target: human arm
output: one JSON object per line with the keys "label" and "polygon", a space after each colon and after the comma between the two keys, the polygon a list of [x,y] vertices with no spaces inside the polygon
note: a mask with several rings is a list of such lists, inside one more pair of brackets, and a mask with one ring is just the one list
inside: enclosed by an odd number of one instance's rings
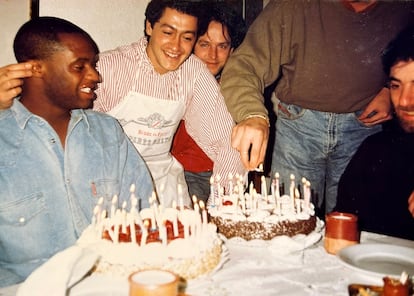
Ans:
{"label": "human arm", "polygon": [[32,66],[30,63],[21,63],[17,64],[13,64],[2,67],[0,67],[0,110],[9,108],[12,104],[13,99],[20,94],[22,90],[23,78],[29,77],[33,74],[31,70]]}
{"label": "human arm", "polygon": [[[281,11],[286,12],[281,3],[275,1],[268,4],[252,25],[249,30],[243,42],[230,57],[224,68],[221,79],[221,89],[229,111],[237,124],[232,135],[232,146],[241,152],[243,164],[249,169],[255,169],[264,159],[269,133],[268,111],[264,103],[264,89],[271,84],[279,77],[281,64],[285,58],[282,54],[282,40]],[[244,153],[250,149],[250,156]]]}
{"label": "human arm", "polygon": [[414,217],[414,191],[413,191],[410,196],[408,200],[408,208],[413,217]]}
{"label": "human arm", "polygon": [[380,91],[372,100],[367,106],[363,112],[358,119],[366,125],[371,126],[384,122],[392,118],[392,108],[389,89],[385,87],[380,90]]}

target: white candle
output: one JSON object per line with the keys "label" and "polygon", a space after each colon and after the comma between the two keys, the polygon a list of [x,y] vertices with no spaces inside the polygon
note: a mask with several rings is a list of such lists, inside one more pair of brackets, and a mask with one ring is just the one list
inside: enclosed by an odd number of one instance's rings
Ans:
{"label": "white candle", "polygon": [[207,212],[205,206],[204,201],[201,200],[200,203],[200,208],[202,212],[202,221],[204,225],[207,225],[208,222],[207,217]]}
{"label": "white candle", "polygon": [[145,225],[143,226],[145,227],[141,228],[141,239],[140,246],[142,246],[146,244],[146,242],[148,234],[148,230],[149,224],[148,220],[145,220],[143,224]]}
{"label": "white candle", "polygon": [[212,206],[215,206],[216,204],[215,200],[214,187],[214,178],[212,175],[210,178],[210,198]]}
{"label": "white candle", "polygon": [[268,202],[268,196],[266,180],[264,175],[262,175],[261,178],[261,193],[263,198],[264,196],[265,201]]}
{"label": "white candle", "polygon": [[233,195],[233,177],[232,173],[229,173],[228,176],[228,186],[229,186],[228,190],[228,194],[229,196]]}
{"label": "white candle", "polygon": [[194,195],[192,195],[192,199],[193,205],[196,205],[198,202],[197,197]]}
{"label": "white candle", "polygon": [[97,205],[94,207],[92,219],[91,223],[93,227],[94,226],[96,225],[98,220],[99,220],[100,213],[100,209],[99,205]]}
{"label": "white candle", "polygon": [[122,229],[122,233],[127,233],[127,221],[126,219],[127,213],[126,209],[127,203],[125,200],[122,205],[121,217],[122,221],[121,219]]}
{"label": "white candle", "polygon": [[293,210],[297,212],[295,213],[299,213],[300,212],[300,208],[297,207],[298,203],[297,204],[297,200],[299,200],[300,194],[298,189],[296,188],[295,187],[294,193],[293,206]]}
{"label": "white candle", "polygon": [[111,206],[111,218],[115,217],[115,213],[117,209],[118,197],[117,195],[114,195],[112,199]]}
{"label": "white candle", "polygon": [[136,187],[135,189],[135,184],[131,184],[129,191],[130,191],[131,199],[135,197],[135,191]]}
{"label": "white candle", "polygon": [[311,185],[309,181],[307,181],[306,184],[306,189],[304,195],[304,199],[305,207],[308,209],[310,205],[310,201],[311,191],[310,187]]}
{"label": "white candle", "polygon": [[220,207],[222,206],[221,199],[221,183],[220,185],[221,176],[219,174],[216,176],[217,190],[218,206]]}
{"label": "white candle", "polygon": [[122,215],[120,209],[117,209],[115,213],[114,223],[114,238],[113,242],[116,243],[120,242],[119,241],[119,230],[122,224]]}
{"label": "white candle", "polygon": [[177,184],[177,187],[179,202],[181,212],[184,208],[183,195],[183,189],[181,184]]}
{"label": "white candle", "polygon": [[301,195],[304,200],[304,196],[306,188],[306,182],[307,182],[306,178],[302,177],[301,182],[302,180],[302,195]]}
{"label": "white candle", "polygon": [[290,176],[290,195],[292,199],[294,198],[295,182],[295,177],[292,173]]}
{"label": "white candle", "polygon": [[172,223],[173,221],[173,229],[174,237],[178,237],[179,236],[178,221],[177,212],[174,216]]}
{"label": "white candle", "polygon": [[276,185],[275,189],[276,197],[279,198],[280,198],[280,188],[279,173],[276,172],[275,175],[275,181]]}
{"label": "white candle", "polygon": [[166,246],[167,244],[167,233],[165,221],[162,221],[162,222],[159,228],[159,232],[161,240],[163,245]]}
{"label": "white candle", "polygon": [[136,236],[135,221],[133,216],[129,214],[128,216],[127,214],[127,218],[129,222],[130,230],[130,234],[131,242],[136,243]]}

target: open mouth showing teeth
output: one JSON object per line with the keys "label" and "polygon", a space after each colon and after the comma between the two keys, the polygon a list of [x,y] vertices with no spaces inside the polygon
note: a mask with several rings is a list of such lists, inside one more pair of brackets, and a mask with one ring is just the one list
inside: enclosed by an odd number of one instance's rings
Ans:
{"label": "open mouth showing teeth", "polygon": [[81,87],[81,92],[88,93],[92,93],[93,91],[93,89],[89,87],[83,87],[82,89]]}
{"label": "open mouth showing teeth", "polygon": [[166,53],[166,55],[172,58],[176,58],[180,55],[176,54]]}

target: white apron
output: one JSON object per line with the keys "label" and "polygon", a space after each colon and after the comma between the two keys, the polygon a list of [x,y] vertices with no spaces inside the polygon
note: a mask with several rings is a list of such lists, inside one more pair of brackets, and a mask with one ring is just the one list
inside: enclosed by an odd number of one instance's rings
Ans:
{"label": "white apron", "polygon": [[[118,119],[127,135],[145,160],[153,177],[156,187],[157,193],[160,203],[166,207],[170,207],[175,199],[179,207],[182,204],[190,207],[191,201],[186,184],[182,165],[170,154],[170,150],[173,138],[178,125],[184,114],[185,110],[181,88],[177,84],[177,89],[173,91],[178,91],[181,99],[177,101],[160,99],[144,95],[133,90],[129,92],[123,100],[107,113]],[[178,194],[178,184],[181,184],[182,194],[181,192],[182,199]]]}

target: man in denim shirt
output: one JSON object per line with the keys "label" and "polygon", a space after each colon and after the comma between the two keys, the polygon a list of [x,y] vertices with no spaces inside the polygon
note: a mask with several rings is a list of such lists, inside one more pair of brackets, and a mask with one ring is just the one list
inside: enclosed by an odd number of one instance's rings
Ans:
{"label": "man in denim shirt", "polygon": [[[143,160],[123,132],[117,121],[110,116],[85,109],[91,107],[100,78],[96,68],[98,49],[96,44],[87,33],[70,22],[52,17],[41,17],[30,21],[20,28],[14,40],[14,52],[19,63],[28,62],[33,66],[20,68],[23,78],[27,69],[31,70],[30,77],[25,78],[20,98],[12,100],[7,92],[8,83],[0,84],[1,101],[0,122],[0,286],[10,285],[22,281],[36,268],[56,253],[74,244],[82,232],[90,223],[94,207],[102,195],[108,204],[116,193],[120,201],[129,200],[131,183],[137,185],[136,195],[142,199],[142,207],[147,206],[153,189],[152,179]],[[0,75],[11,72],[0,69]]]}

